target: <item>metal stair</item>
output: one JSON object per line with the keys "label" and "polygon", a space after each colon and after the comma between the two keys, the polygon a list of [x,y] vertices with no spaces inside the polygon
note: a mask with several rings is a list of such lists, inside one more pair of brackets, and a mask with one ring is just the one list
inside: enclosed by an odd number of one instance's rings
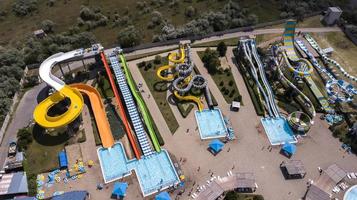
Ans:
{"label": "metal stair", "polygon": [[144,156],[148,156],[154,153],[146,134],[139,114],[131,93],[128,86],[126,81],[125,76],[121,68],[121,66],[116,55],[109,57],[113,70],[119,86],[120,92],[121,92],[131,120],[138,140],[141,148],[143,152]]}

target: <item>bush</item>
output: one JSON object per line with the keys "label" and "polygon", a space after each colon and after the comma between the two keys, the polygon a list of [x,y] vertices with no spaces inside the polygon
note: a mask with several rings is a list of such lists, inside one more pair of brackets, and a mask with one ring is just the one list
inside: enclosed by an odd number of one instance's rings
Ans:
{"label": "bush", "polygon": [[223,86],[222,88],[221,88],[222,93],[223,92],[227,89]]}
{"label": "bush", "polygon": [[227,48],[226,44],[222,41],[220,42],[219,43],[217,47],[217,51],[219,52],[220,57],[221,57],[225,56],[227,49]]}
{"label": "bush", "polygon": [[229,94],[229,90],[227,88],[224,92],[224,95],[228,95]]}
{"label": "bush", "polygon": [[12,7],[12,11],[13,11],[15,15],[20,16],[25,16],[31,13],[32,12],[37,10],[37,0],[17,0],[13,3]]}
{"label": "bush", "polygon": [[186,6],[185,12],[185,16],[189,18],[193,17],[195,15],[196,11],[194,7],[192,6],[188,6],[187,8]]}
{"label": "bush", "polygon": [[234,83],[233,80],[230,80],[229,82],[229,86],[233,86]]}
{"label": "bush", "polygon": [[239,93],[234,99],[234,101],[241,102],[242,101],[242,97]]}
{"label": "bush", "polygon": [[141,68],[146,66],[146,62],[145,61],[141,61],[143,62],[138,63],[138,67]]}
{"label": "bush", "polygon": [[133,26],[129,26],[126,28],[121,30],[118,35],[117,38],[117,40],[120,46],[124,48],[131,47],[135,46],[140,44],[141,40],[141,37],[138,30]]}
{"label": "bush", "polygon": [[47,20],[42,21],[41,23],[41,27],[44,32],[48,33],[52,33],[54,30],[55,23],[52,21],[47,19]]}
{"label": "bush", "polygon": [[222,81],[220,81],[219,86],[223,86],[224,84],[224,82]]}
{"label": "bush", "polygon": [[17,133],[17,142],[19,150],[20,151],[26,150],[28,146],[28,145],[32,143],[33,139],[31,131],[27,128],[21,128],[23,129],[19,129]]}
{"label": "bush", "polygon": [[154,60],[154,64],[159,65],[157,64],[161,64],[162,57],[160,55],[156,55]]}
{"label": "bush", "polygon": [[38,76],[29,76],[31,77],[26,77],[24,82],[23,84],[24,88],[27,88],[32,87],[38,84],[39,79]]}
{"label": "bush", "polygon": [[53,7],[55,3],[56,0],[48,0],[47,6],[48,5],[49,7]]}

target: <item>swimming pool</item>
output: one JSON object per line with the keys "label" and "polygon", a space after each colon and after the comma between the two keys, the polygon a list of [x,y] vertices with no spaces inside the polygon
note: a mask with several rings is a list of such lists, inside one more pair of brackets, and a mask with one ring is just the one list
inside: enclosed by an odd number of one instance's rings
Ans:
{"label": "swimming pool", "polygon": [[227,129],[221,112],[219,108],[215,108],[210,110],[206,109],[202,111],[195,111],[195,115],[198,126],[201,139],[208,139],[225,137],[227,134]]}
{"label": "swimming pool", "polygon": [[265,131],[272,146],[273,145],[280,145],[286,143],[296,143],[297,141],[291,128],[285,118],[281,117],[277,118],[262,118],[261,121],[263,125]]}
{"label": "swimming pool", "polygon": [[133,170],[134,170],[137,176],[143,195],[147,196],[159,191],[178,184],[180,180],[167,151],[163,149],[160,153],[156,153],[150,156],[143,158],[139,160],[135,159],[131,160],[128,160],[125,154],[125,152],[121,143],[117,143],[110,149],[100,148],[97,150],[100,163],[104,180],[105,183],[109,183],[127,176],[131,175]]}
{"label": "swimming pool", "polygon": [[344,196],[343,200],[356,200],[357,198],[357,185],[352,186],[349,190],[348,189]]}

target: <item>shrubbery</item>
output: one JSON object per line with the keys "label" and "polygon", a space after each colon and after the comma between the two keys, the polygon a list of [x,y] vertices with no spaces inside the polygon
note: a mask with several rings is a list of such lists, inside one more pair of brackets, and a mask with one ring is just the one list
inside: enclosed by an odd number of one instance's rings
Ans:
{"label": "shrubbery", "polygon": [[20,16],[25,16],[31,13],[32,12],[37,10],[37,0],[15,0],[15,1],[12,6],[12,11],[13,11],[15,15]]}
{"label": "shrubbery", "polygon": [[32,133],[28,128],[21,128],[23,129],[19,129],[17,133],[17,144],[20,152],[21,151],[26,150],[29,144],[31,144],[33,140]]}
{"label": "shrubbery", "polygon": [[93,9],[93,10],[85,6],[82,6],[80,12],[80,16],[77,20],[78,25],[81,26],[85,25],[87,26],[87,30],[90,30],[95,28],[99,26],[106,26],[108,21],[108,18],[104,15],[102,14],[100,9],[99,8]]}
{"label": "shrubbery", "polygon": [[123,29],[118,33],[117,40],[119,45],[123,48],[136,46],[136,45],[140,44],[141,40],[141,37],[139,31],[133,26],[128,26],[127,28]]}
{"label": "shrubbery", "polygon": [[212,50],[209,48],[207,48],[204,52],[202,59],[204,65],[207,69],[210,74],[214,74],[217,72],[219,65],[220,67],[220,62],[219,60],[217,51]]}

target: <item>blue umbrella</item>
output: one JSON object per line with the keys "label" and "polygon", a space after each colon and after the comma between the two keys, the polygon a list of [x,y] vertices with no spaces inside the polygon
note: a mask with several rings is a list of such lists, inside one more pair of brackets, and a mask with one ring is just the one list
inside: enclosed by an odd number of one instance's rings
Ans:
{"label": "blue umbrella", "polygon": [[210,148],[217,153],[222,150],[222,149],[224,145],[224,143],[223,143],[219,140],[218,139],[214,139],[214,141],[213,139],[209,145],[209,149]]}
{"label": "blue umbrella", "polygon": [[170,195],[169,196],[168,192],[164,191],[166,192],[161,192],[161,193],[155,196],[155,200],[171,200]]}
{"label": "blue umbrella", "polygon": [[112,195],[117,197],[118,199],[119,195],[121,197],[125,196],[128,185],[126,182],[116,182],[114,185],[112,193]]}
{"label": "blue umbrella", "polygon": [[296,150],[296,145],[288,143],[287,143],[283,145],[282,150],[291,155],[295,154]]}

